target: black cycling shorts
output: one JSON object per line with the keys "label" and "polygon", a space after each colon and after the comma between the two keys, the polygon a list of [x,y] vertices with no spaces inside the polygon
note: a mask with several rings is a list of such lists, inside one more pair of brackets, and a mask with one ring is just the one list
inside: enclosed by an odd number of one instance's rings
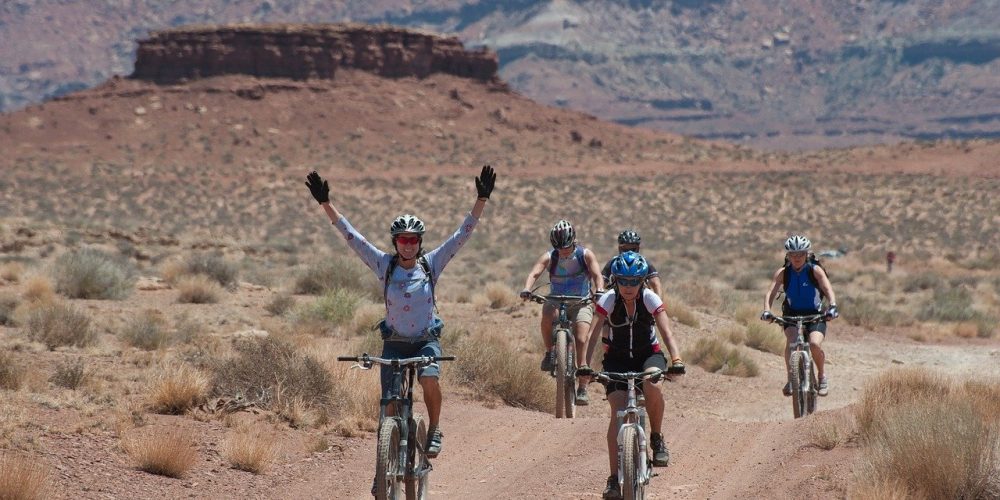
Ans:
{"label": "black cycling shorts", "polygon": [[[667,362],[663,352],[653,352],[644,357],[642,356],[629,358],[627,354],[621,355],[612,354],[615,351],[609,351],[605,356],[602,365],[603,371],[614,372],[637,372],[644,371],[652,367],[665,371],[667,368]],[[610,394],[616,391],[627,391],[628,387],[626,382],[617,381],[613,381],[605,384],[606,394]],[[642,384],[636,384],[637,393],[642,393]]]}
{"label": "black cycling shorts", "polygon": [[[827,327],[825,319],[805,326],[807,333],[815,332],[819,332],[825,336],[826,335]],[[785,303],[782,308],[782,312],[783,316],[809,316],[822,313],[819,311],[797,311],[789,309]],[[806,338],[807,342],[808,338]]]}

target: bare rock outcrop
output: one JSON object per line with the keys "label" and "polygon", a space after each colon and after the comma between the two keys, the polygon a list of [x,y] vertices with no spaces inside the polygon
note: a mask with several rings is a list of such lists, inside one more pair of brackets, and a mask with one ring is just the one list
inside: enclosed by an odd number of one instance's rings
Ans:
{"label": "bare rock outcrop", "polygon": [[424,77],[438,72],[484,81],[497,80],[498,58],[496,53],[486,49],[467,51],[457,38],[388,26],[375,26],[355,24],[282,24],[278,25],[241,25],[180,28],[156,32],[147,39],[139,41],[133,78],[165,83],[230,74],[297,79],[332,79],[339,68],[352,68],[367,71],[386,77]]}

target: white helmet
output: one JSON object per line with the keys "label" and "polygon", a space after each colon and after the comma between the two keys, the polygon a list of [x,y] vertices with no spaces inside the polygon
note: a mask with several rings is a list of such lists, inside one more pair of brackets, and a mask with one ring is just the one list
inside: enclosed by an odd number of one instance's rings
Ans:
{"label": "white helmet", "polygon": [[404,233],[414,233],[421,235],[426,231],[423,222],[418,218],[409,214],[404,214],[396,218],[392,223],[390,229],[390,235],[395,236]]}
{"label": "white helmet", "polygon": [[560,220],[554,225],[550,231],[550,241],[553,247],[557,249],[566,248],[573,246],[576,240],[576,235],[573,227],[567,220]]}
{"label": "white helmet", "polygon": [[800,235],[794,235],[785,240],[784,247],[786,252],[792,252],[809,251],[811,248],[811,243],[809,239]]}

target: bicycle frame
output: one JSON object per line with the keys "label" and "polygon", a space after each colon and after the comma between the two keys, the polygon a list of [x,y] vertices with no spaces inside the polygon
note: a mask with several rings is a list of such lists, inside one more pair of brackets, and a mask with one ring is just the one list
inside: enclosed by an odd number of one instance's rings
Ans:
{"label": "bicycle frame", "polygon": [[[796,373],[795,377],[798,382],[792,389],[797,394],[793,394],[793,408],[796,418],[802,417],[815,411],[818,388],[813,386],[814,364],[805,330],[807,326],[820,321],[825,317],[821,314],[799,316],[775,317],[775,322],[785,327],[796,327],[796,341],[791,346],[792,350],[789,357],[790,365],[797,356],[800,360],[800,365],[801,374]],[[795,370],[795,366],[789,366],[790,370]]]}
{"label": "bicycle frame", "polygon": [[555,414],[556,418],[571,418],[575,416],[576,379],[575,374],[576,340],[573,330],[573,325],[568,316],[568,308],[585,305],[593,299],[589,297],[554,295],[543,296],[532,293],[530,297],[532,301],[542,304],[548,304],[557,308],[557,314],[552,323],[552,338],[553,348],[557,358],[551,375],[556,378],[556,397]]}
{"label": "bicycle frame", "polygon": [[625,464],[625,435],[629,429],[633,429],[638,437],[640,461],[636,464],[637,469],[635,477],[639,479],[642,485],[648,485],[653,474],[649,464],[648,449],[648,437],[645,430],[647,415],[645,408],[638,405],[636,386],[636,381],[646,379],[665,372],[596,372],[597,379],[608,383],[613,382],[627,382],[627,392],[625,408],[616,412],[616,417],[618,430],[617,437],[618,471],[619,488],[624,492],[626,475]]}

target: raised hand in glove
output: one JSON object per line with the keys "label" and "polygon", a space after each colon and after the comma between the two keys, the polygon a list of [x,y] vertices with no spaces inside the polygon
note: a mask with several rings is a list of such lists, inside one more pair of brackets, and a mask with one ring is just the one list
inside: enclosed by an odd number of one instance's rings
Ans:
{"label": "raised hand in glove", "polygon": [[475,182],[478,195],[478,198],[483,199],[488,199],[495,186],[496,174],[493,168],[489,165],[485,165],[482,169],[481,174],[477,177]]}
{"label": "raised hand in glove", "polygon": [[306,184],[314,198],[320,204],[329,202],[329,191],[330,189],[327,181],[322,179],[320,175],[315,171],[308,174]]}

